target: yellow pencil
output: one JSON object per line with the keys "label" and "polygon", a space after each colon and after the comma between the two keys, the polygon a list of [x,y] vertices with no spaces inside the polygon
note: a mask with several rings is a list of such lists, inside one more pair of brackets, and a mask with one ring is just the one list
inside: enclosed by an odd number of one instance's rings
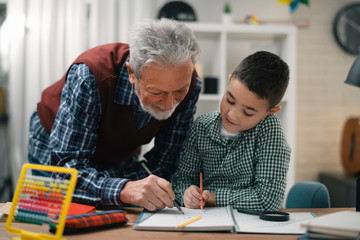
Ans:
{"label": "yellow pencil", "polygon": [[201,217],[201,215],[199,215],[182,223],[175,227],[177,228],[181,228],[191,223],[200,219]]}

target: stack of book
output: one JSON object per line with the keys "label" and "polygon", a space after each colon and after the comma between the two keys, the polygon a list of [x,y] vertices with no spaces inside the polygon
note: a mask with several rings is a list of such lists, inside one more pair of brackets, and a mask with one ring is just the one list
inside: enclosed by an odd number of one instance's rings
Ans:
{"label": "stack of book", "polygon": [[350,211],[342,211],[318,217],[302,224],[302,227],[306,227],[306,233],[299,237],[298,239],[356,239],[360,239],[360,212]]}

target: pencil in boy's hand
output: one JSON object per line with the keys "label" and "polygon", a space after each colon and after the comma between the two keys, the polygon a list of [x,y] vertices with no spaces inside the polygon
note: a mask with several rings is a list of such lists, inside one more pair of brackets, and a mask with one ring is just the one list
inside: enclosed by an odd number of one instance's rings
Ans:
{"label": "pencil in boy's hand", "polygon": [[[144,161],[141,161],[140,163],[145,170],[149,175],[152,175],[152,173],[145,164]],[[184,214],[183,210],[182,210],[176,201],[174,199],[173,203],[176,208],[177,208],[180,213]]]}
{"label": "pencil in boy's hand", "polygon": [[203,182],[202,171],[200,174],[200,189],[201,197],[201,201],[200,206],[201,204],[201,210],[203,210],[203,196],[202,198],[203,190]]}

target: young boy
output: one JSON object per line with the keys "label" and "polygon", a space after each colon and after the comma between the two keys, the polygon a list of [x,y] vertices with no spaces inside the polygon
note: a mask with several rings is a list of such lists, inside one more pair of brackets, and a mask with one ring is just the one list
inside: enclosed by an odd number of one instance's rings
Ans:
{"label": "young boy", "polygon": [[[189,208],[200,208],[202,198],[204,206],[225,206],[229,205],[237,209],[244,209],[258,211],[271,211],[280,209],[283,200],[286,184],[286,178],[291,150],[286,141],[279,118],[273,114],[282,109],[279,105],[288,85],[289,77],[289,70],[287,64],[276,55],[265,51],[259,51],[245,58],[229,77],[229,83],[220,105],[220,112],[212,112],[199,117],[192,126],[184,146],[184,151],[173,180],[173,186],[177,201]],[[199,173],[203,172],[203,195],[200,194],[199,181]]]}

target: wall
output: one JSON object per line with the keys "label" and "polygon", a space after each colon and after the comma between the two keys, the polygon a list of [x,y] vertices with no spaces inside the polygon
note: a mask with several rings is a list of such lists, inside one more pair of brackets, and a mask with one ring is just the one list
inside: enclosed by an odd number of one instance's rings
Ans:
{"label": "wall", "polygon": [[[290,14],[287,5],[277,3],[277,0],[211,0],[186,0],[182,1],[185,2],[192,6],[197,16],[198,21],[207,22],[220,22],[221,20],[223,9],[226,2],[230,3],[231,7],[232,17],[235,22],[242,22],[245,16],[251,14],[261,17],[262,20],[280,20],[289,19]],[[170,1],[160,0],[152,0],[155,2],[153,6],[158,6],[160,10],[162,5]],[[156,7],[153,7],[154,17],[157,17],[158,11]]]}
{"label": "wall", "polygon": [[346,4],[355,1],[325,0],[311,1],[310,9],[301,8],[294,14],[294,18],[306,18],[310,20],[310,27],[303,29],[299,29],[298,36],[297,103],[297,132],[296,179],[299,181],[306,180],[317,179],[318,173],[323,171],[332,172],[343,172],[343,168],[341,164],[341,141],[343,126],[346,120],[349,116],[360,115],[360,89],[343,83],[353,62],[355,57],[344,52],[336,43],[332,33],[332,24],[337,11]]}

